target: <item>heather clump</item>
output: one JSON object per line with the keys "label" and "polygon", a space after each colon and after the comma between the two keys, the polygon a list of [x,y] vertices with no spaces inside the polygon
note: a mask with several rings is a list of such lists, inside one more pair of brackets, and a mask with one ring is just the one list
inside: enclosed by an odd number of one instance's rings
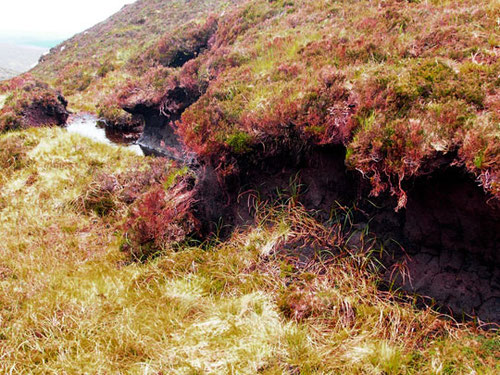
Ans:
{"label": "heather clump", "polygon": [[90,69],[94,71],[101,71],[96,61],[87,66],[83,63],[78,61],[67,65],[61,70],[54,84],[57,87],[62,87],[64,95],[70,96],[87,89],[94,78],[93,74],[86,69]]}
{"label": "heather clump", "polygon": [[97,114],[99,118],[105,121],[106,125],[114,129],[122,131],[139,131],[143,126],[142,120],[124,111],[121,106],[118,105],[115,96],[110,96],[96,106]]}
{"label": "heather clump", "polygon": [[138,163],[131,166],[127,170],[116,173],[103,172],[97,173],[81,194],[71,202],[71,206],[78,212],[91,216],[96,216],[114,225],[123,221],[123,223],[118,225],[123,233],[121,249],[133,259],[139,261],[144,261],[154,256],[178,246],[191,235],[196,233],[197,221],[193,215],[194,195],[192,175],[186,167],[182,168],[177,167],[173,162],[163,158],[148,159],[143,163]]}
{"label": "heather clump", "polygon": [[145,0],[125,6],[121,11],[104,22],[76,35],[52,49],[32,71],[35,76],[48,82],[66,95],[73,109],[96,112],[98,104],[102,107],[108,97],[115,94],[115,88],[124,84],[129,79],[137,75],[139,69],[143,72],[150,67],[150,58],[157,58],[167,65],[176,59],[183,60],[199,53],[205,48],[215,24],[204,23],[207,14],[218,12],[228,2],[217,0],[187,0],[162,2]]}
{"label": "heather clump", "polygon": [[211,39],[217,29],[217,19],[212,16],[207,19],[201,26],[194,23],[189,23],[171,33],[173,34],[163,36],[150,50],[145,53],[145,58],[166,67],[177,68],[182,66],[188,61],[196,57],[206,49],[210,47]]}
{"label": "heather clump", "polygon": [[150,190],[139,198],[131,208],[124,226],[122,250],[130,254],[133,259],[143,261],[179,246],[184,241],[197,230],[197,222],[191,209],[194,203],[192,187],[189,187],[189,182],[184,176],[172,186],[167,189],[161,184],[154,185]]}
{"label": "heather clump", "polygon": [[[348,149],[347,161],[353,168],[358,168],[371,179],[375,195],[387,189],[399,198],[398,208],[404,207],[406,196],[401,184],[405,179],[432,170],[433,160],[439,155],[463,149],[465,135],[478,131],[477,118],[479,111],[483,111],[485,97],[494,87],[491,68],[477,68],[466,64],[457,72],[443,62],[421,60],[400,71],[397,78],[391,73],[376,72],[376,78],[362,83],[358,100],[362,104],[362,111],[353,117],[354,137],[347,143]],[[470,166],[467,153],[461,150],[457,164],[463,161]]]}
{"label": "heather clump", "polygon": [[[129,68],[135,75],[115,88],[115,93],[107,99],[107,105],[100,106],[104,118],[120,116],[120,111],[115,110],[120,107],[130,111],[157,108],[166,116],[179,114],[205,91],[208,83],[208,77],[200,72],[200,62],[195,59],[213,44],[213,36],[217,29],[217,18],[210,16],[200,23],[191,22],[168,33],[146,51],[132,59]],[[113,108],[113,113],[107,113],[107,108]]]}
{"label": "heather clump", "polygon": [[113,219],[120,215],[133,203],[152,188],[166,183],[166,181],[173,184],[172,176],[177,176],[178,168],[170,161],[164,158],[156,158],[152,159],[146,159],[146,163],[138,163],[128,166],[127,171],[121,171],[118,173],[111,173],[103,172],[97,173],[89,183],[83,193],[76,199],[72,203],[77,211],[89,214],[94,213],[101,217],[109,216]]}
{"label": "heather clump", "polygon": [[0,131],[22,129],[33,127],[55,125],[64,125],[69,115],[66,109],[67,103],[62,95],[49,87],[47,84],[35,79],[30,74],[25,74],[0,84],[0,93],[3,97],[3,103],[0,109]]}
{"label": "heather clump", "polygon": [[120,107],[133,108],[138,105],[146,107],[151,107],[158,106],[169,88],[175,87],[175,76],[171,69],[160,66],[150,68],[144,75],[129,80],[121,87],[117,88],[116,101]]}

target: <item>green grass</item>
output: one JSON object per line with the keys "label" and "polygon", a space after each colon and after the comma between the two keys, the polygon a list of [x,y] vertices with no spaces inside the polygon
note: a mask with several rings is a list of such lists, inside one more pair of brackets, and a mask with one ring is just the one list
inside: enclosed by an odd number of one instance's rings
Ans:
{"label": "green grass", "polygon": [[[121,225],[129,209],[113,192],[114,210],[101,216],[91,210],[82,210],[76,204],[103,174],[120,178],[138,165],[136,180],[149,161],[123,148],[106,146],[56,128],[9,132],[0,136],[0,304],[0,372],[40,374],[86,373],[99,374],[414,374],[493,374],[499,372],[498,334],[483,332],[470,325],[456,325],[428,309],[419,310],[377,289],[376,267],[365,252],[349,254],[345,239],[336,231],[324,227],[291,201],[288,206],[260,207],[256,225],[238,229],[230,239],[201,245],[187,244],[144,263],[132,262],[129,255],[120,251]],[[337,248],[337,255],[312,259],[308,264],[297,265],[293,249],[301,240],[314,240],[318,250]],[[168,166],[173,176],[186,174]]]}

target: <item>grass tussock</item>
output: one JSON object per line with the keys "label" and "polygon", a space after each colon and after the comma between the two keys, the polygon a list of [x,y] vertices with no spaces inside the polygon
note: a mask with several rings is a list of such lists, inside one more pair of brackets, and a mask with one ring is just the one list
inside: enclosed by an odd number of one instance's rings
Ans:
{"label": "grass tussock", "polygon": [[[162,160],[143,159],[124,149],[98,144],[56,128],[9,132],[0,136],[0,332],[0,372],[4,373],[231,374],[493,374],[499,371],[499,339],[497,333],[481,331],[473,325],[457,325],[428,309],[418,310],[412,305],[378,289],[377,265],[370,256],[375,244],[368,237],[361,247],[352,245],[341,213],[323,226],[291,200],[282,206],[261,206],[256,224],[236,231],[231,238],[197,245],[182,243],[174,249],[166,248],[157,256],[143,263],[133,262],[131,254],[120,251],[123,224],[148,193],[161,186],[168,195],[187,174]],[[95,202],[99,196],[107,203]]]}

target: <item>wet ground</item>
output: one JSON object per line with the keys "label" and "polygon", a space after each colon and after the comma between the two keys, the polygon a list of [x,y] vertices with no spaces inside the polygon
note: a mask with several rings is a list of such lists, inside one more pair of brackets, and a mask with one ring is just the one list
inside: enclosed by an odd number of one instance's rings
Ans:
{"label": "wet ground", "polygon": [[95,116],[88,114],[79,114],[77,115],[71,116],[67,123],[66,128],[69,132],[79,134],[98,142],[111,145],[128,148],[140,155],[144,155],[142,148],[138,145],[133,137],[128,138],[127,135],[120,132],[114,131],[108,127]]}

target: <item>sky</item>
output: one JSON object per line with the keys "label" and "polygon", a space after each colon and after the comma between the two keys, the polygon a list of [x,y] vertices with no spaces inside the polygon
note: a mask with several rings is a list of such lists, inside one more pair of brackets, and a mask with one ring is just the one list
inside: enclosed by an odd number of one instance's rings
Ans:
{"label": "sky", "polygon": [[68,38],[104,20],[117,11],[124,5],[132,2],[135,0],[0,0],[0,41],[17,43],[21,40],[32,40],[60,41]]}

